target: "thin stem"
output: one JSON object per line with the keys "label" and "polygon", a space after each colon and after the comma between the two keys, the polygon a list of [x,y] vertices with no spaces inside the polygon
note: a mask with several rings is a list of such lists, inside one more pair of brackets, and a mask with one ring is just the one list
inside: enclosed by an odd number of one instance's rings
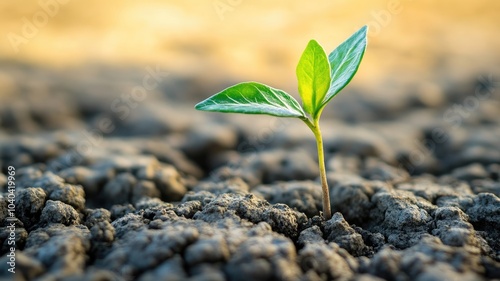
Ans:
{"label": "thin stem", "polygon": [[309,119],[303,120],[312,131],[315,137],[317,145],[318,157],[318,161],[322,188],[323,214],[325,219],[328,220],[332,217],[331,212],[329,190],[326,174],[326,170],[324,156],[324,152],[322,136],[319,125],[319,118],[315,118],[313,124]]}

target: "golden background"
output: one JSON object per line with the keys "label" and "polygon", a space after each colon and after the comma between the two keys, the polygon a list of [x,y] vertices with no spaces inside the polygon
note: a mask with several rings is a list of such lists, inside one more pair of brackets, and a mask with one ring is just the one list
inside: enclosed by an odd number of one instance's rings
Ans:
{"label": "golden background", "polygon": [[[390,83],[409,86],[422,83],[453,82],[478,73],[496,72],[499,64],[500,39],[498,35],[500,1],[437,1],[433,0],[365,1],[251,1],[231,0],[209,1],[63,1],[52,1],[1,1],[0,6],[0,31],[4,40],[0,47],[0,60],[14,61],[60,69],[82,65],[105,64],[117,66],[159,65],[173,73],[197,77],[203,81],[226,79],[231,80],[257,80],[296,93],[295,66],[309,39],[317,39],[328,53],[362,25],[369,24],[370,30],[368,50],[359,72],[353,83],[359,87],[379,88]],[[16,44],[13,36],[23,36],[26,20],[36,26],[35,36]],[[48,16],[46,20],[39,15],[40,11]],[[49,5],[52,9],[52,16],[46,10]]]}

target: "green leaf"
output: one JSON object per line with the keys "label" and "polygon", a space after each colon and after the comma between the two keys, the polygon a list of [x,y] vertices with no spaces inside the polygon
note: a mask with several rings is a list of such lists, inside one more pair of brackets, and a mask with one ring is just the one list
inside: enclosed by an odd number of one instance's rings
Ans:
{"label": "green leaf", "polygon": [[281,90],[275,89],[266,85],[254,82],[244,82],[230,87],[220,92],[197,104],[195,108],[199,110],[229,113],[260,114],[264,114],[281,117],[297,117],[301,118],[305,116],[299,104],[292,96]]}
{"label": "green leaf", "polygon": [[312,116],[316,114],[329,88],[331,80],[330,75],[330,67],[327,56],[324,50],[316,40],[310,40],[300,59],[296,69],[296,73],[298,81],[298,86],[304,109],[308,113]]}
{"label": "green leaf", "polygon": [[364,26],[349,38],[340,45],[332,52],[329,55],[329,60],[331,68],[331,83],[330,88],[325,98],[322,102],[321,108],[323,107],[339,92],[351,81],[358,69],[366,49],[367,41],[367,26]]}

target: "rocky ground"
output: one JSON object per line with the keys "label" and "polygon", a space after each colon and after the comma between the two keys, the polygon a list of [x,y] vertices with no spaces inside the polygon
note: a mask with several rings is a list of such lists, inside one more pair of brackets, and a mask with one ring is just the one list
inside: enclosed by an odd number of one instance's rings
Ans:
{"label": "rocky ground", "polygon": [[[4,197],[0,200],[1,278],[20,280],[483,280],[500,279],[500,91],[494,77],[485,75],[447,84],[426,85],[416,89],[391,89],[402,94],[397,98],[377,98],[377,92],[361,93],[352,88],[325,111],[332,112],[323,120],[328,176],[334,214],[327,222],[320,216],[321,200],[314,141],[306,126],[295,120],[195,112],[191,105],[213,91],[188,79],[164,85],[143,101],[127,104],[119,113],[109,108],[117,97],[106,93],[139,81],[142,74],[132,71],[75,69],[59,72],[12,64],[2,64],[13,78],[0,80],[2,90],[0,146],[0,183]],[[15,223],[16,261],[15,276],[8,272],[9,235],[7,174],[9,165],[15,167],[16,219]],[[100,129],[101,120],[110,120],[113,129],[106,131]]]}

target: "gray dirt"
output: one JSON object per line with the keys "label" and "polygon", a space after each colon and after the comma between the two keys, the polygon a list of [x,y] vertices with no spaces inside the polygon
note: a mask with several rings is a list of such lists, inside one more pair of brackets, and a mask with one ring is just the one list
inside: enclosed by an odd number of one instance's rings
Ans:
{"label": "gray dirt", "polygon": [[[16,91],[24,93],[24,102],[1,103],[0,162],[0,185],[3,196],[7,195],[7,166],[16,167],[16,280],[336,280],[500,280],[500,116],[497,84],[483,85],[474,80],[456,85],[442,85],[442,103],[429,105],[415,104],[410,98],[391,101],[366,101],[361,94],[339,98],[340,111],[323,119],[328,176],[334,216],[326,222],[321,215],[321,189],[318,179],[314,140],[304,125],[295,120],[273,121],[273,117],[234,116],[194,112],[193,103],[219,85],[208,85],[207,93],[186,89],[184,101],[169,102],[168,94],[151,96],[123,120],[115,116],[113,132],[99,134],[95,128],[101,115],[110,114],[112,96],[100,95],[110,83],[124,83],[105,76],[97,79],[92,91],[71,71],[41,75],[48,70],[3,64],[7,70],[15,70]],[[479,100],[479,107],[450,121],[443,117],[443,113],[474,93],[478,85],[492,90],[488,100]],[[7,197],[0,199],[1,242],[0,278],[13,278],[7,270],[8,236]],[[19,85],[29,77],[37,85],[69,92],[52,104],[40,102],[49,97]],[[345,108],[351,104],[364,107],[355,116]],[[130,69],[130,76],[140,80],[140,75]],[[74,84],[59,82],[71,78]]]}

